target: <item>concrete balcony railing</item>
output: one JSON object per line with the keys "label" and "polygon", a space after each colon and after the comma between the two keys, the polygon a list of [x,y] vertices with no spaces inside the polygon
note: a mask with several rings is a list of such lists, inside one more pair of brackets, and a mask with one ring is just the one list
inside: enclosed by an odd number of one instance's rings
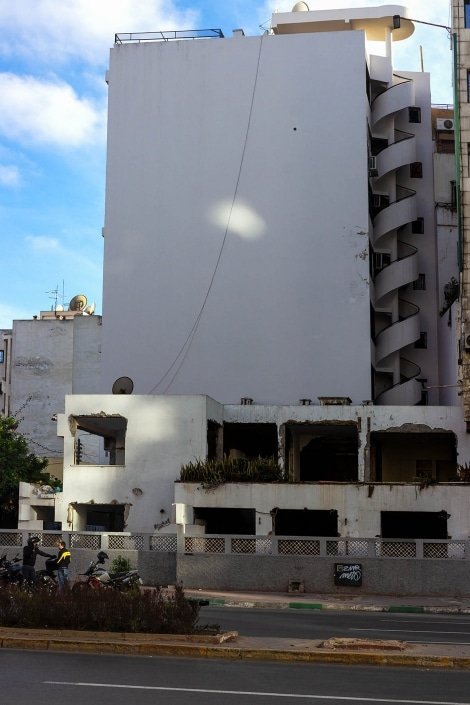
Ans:
{"label": "concrete balcony railing", "polygon": [[410,250],[409,254],[396,260],[382,270],[376,275],[374,288],[375,294],[375,302],[376,304],[386,295],[414,281],[418,278],[418,250],[412,246],[405,243],[400,243]]}
{"label": "concrete balcony railing", "polygon": [[420,402],[422,390],[421,384],[414,378],[413,378],[397,384],[381,393],[375,400],[376,405],[384,406],[388,405],[397,406],[413,406]]}
{"label": "concrete balcony railing", "polygon": [[413,311],[406,316],[402,316],[400,320],[393,323],[389,326],[381,331],[376,337],[375,347],[376,359],[376,367],[380,367],[380,363],[391,354],[398,351],[407,346],[412,344],[420,338],[420,325],[419,308],[408,302],[406,302]]}
{"label": "concrete balcony railing", "polygon": [[392,143],[379,152],[376,156],[376,163],[377,175],[379,178],[401,167],[416,161],[416,139],[414,135],[409,135]]}
{"label": "concrete balcony railing", "polygon": [[378,123],[384,118],[393,115],[402,110],[415,105],[415,95],[414,84],[412,80],[400,78],[399,76],[393,76],[398,82],[376,97],[372,104],[371,117],[372,127],[377,127]]}
{"label": "concrete balcony railing", "polygon": [[383,236],[417,219],[417,201],[415,192],[401,187],[401,191],[406,192],[405,196],[396,200],[379,212],[375,217],[373,223],[373,245],[375,246]]}

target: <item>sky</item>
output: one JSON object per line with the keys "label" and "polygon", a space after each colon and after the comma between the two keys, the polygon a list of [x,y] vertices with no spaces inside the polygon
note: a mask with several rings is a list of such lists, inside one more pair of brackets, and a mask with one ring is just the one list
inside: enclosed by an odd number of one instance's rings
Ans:
{"label": "sky", "polygon": [[[229,37],[235,28],[243,28],[246,35],[258,35],[269,29],[272,11],[291,11],[294,0],[98,0],[0,0],[0,249],[1,255],[0,328],[11,328],[12,320],[27,319],[59,304],[66,306],[75,294],[86,294],[89,303],[96,302],[96,313],[101,313],[106,139],[107,87],[104,78],[115,33],[125,32],[219,28]],[[413,37],[394,46],[394,64],[397,69],[421,71],[420,45],[426,71],[430,72],[432,101],[436,104],[452,104],[452,57],[447,32],[440,28],[417,24]],[[450,24],[449,0],[410,0],[405,4],[412,19],[446,25]],[[344,7],[362,7],[386,4],[369,0],[307,0],[311,10]]]}

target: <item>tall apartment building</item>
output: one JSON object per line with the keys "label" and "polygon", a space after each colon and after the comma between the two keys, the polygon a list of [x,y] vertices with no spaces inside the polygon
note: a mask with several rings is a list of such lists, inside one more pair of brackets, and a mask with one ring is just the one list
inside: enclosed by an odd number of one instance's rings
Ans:
{"label": "tall apartment building", "polygon": [[[422,379],[426,380],[428,403],[439,404],[436,262],[430,90],[428,74],[394,71],[391,45],[410,36],[415,26],[407,20],[394,30],[393,15],[407,16],[401,5],[372,8],[273,14],[272,33],[247,38],[239,29],[229,39],[218,36],[176,41],[138,41],[139,35],[120,35],[112,50],[109,72],[108,164],[106,197],[103,326],[103,393],[109,393],[116,378],[125,375],[133,379],[135,393],[207,394],[224,403],[235,403],[246,396],[261,404],[294,404],[299,398],[348,397],[356,404],[369,399],[380,405],[414,405],[424,398]],[[370,55],[368,40],[382,41],[384,56]]]}

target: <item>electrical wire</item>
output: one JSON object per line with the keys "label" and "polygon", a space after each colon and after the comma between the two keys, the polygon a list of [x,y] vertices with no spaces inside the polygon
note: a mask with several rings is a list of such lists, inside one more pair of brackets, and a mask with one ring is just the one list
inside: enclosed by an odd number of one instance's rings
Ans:
{"label": "electrical wire", "polygon": [[214,269],[204,298],[198,314],[195,319],[194,323],[173,362],[149,393],[152,394],[162,383],[168,376],[176,365],[176,369],[170,380],[163,390],[164,395],[173,383],[185,361],[195,336],[212,288],[221,260],[227,238],[233,211],[237,197],[246,150],[251,123],[255,96],[259,73],[262,48],[264,35],[260,37],[260,43],[249,111],[242,152],[233,196],[222,241]]}

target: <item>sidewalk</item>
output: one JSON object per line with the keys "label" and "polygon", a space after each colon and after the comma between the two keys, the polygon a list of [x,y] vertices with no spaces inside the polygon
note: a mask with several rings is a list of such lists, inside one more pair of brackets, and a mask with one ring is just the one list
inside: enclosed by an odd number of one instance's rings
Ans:
{"label": "sidewalk", "polygon": [[[113,633],[0,628],[0,648],[156,656],[160,655],[241,660],[271,660],[287,662],[330,663],[453,669],[470,669],[470,644],[410,644],[394,640],[332,638],[326,641],[299,639],[248,637],[232,632],[215,635],[173,635]],[[438,598],[402,598],[354,595],[342,596],[277,593],[240,593],[197,590],[185,590],[186,596],[193,599],[206,600],[212,605],[231,607],[249,607],[256,608],[357,610],[446,614],[470,614],[470,599]]]}
{"label": "sidewalk", "polygon": [[407,597],[364,595],[332,595],[305,593],[258,593],[228,592],[205,590],[190,590],[185,590],[185,595],[190,598],[207,599],[210,605],[217,606],[228,606],[250,608],[291,609],[345,610],[362,611],[449,614],[470,614],[470,598],[436,597]]}

